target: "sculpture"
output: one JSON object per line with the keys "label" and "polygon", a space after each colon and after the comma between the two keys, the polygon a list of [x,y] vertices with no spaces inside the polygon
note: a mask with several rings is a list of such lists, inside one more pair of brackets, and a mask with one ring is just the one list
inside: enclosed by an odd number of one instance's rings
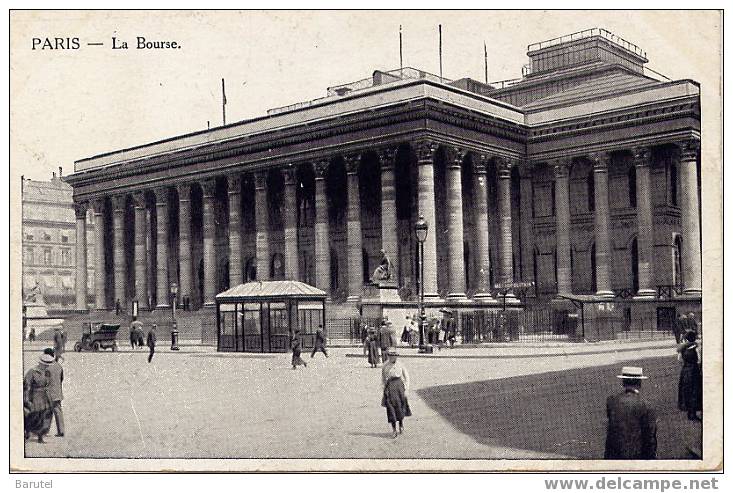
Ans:
{"label": "sculpture", "polygon": [[383,249],[379,252],[382,254],[379,266],[375,270],[371,279],[374,284],[378,284],[379,281],[384,281],[391,280],[393,276],[393,265],[391,261]]}

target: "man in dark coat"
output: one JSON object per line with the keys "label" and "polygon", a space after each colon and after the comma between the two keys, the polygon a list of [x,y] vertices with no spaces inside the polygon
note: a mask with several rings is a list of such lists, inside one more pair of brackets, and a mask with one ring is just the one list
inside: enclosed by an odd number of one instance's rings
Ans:
{"label": "man in dark coat", "polygon": [[[57,430],[56,437],[63,437],[65,428],[62,408],[61,403],[63,396],[62,386],[64,377],[63,369],[59,361],[55,361],[48,366],[50,377],[48,389],[48,396],[52,404],[52,408]],[[51,356],[55,356],[55,351],[50,348],[46,348],[43,353]]]}
{"label": "man in dark coat", "polygon": [[54,345],[54,353],[55,361],[60,361],[58,360],[63,359],[64,337],[63,333],[61,331],[61,327],[56,327],[54,331],[54,337],[53,335]]}
{"label": "man in dark coat", "polygon": [[383,363],[387,361],[388,357],[387,352],[390,347],[391,341],[391,329],[387,326],[387,322],[383,321],[379,329],[378,333],[378,337],[379,345],[381,353],[381,359]]}
{"label": "man in dark coat", "polygon": [[681,344],[683,336],[685,334],[687,326],[687,319],[686,315],[682,314],[675,321],[673,326],[674,336],[677,344]]}
{"label": "man in dark coat", "polygon": [[153,324],[150,331],[148,332],[147,339],[147,345],[149,349],[148,363],[150,363],[154,355],[157,338],[156,333],[157,325]]}
{"label": "man in dark coat", "polygon": [[316,330],[314,343],[314,347],[311,354],[312,359],[318,351],[322,352],[327,358],[328,356],[325,346],[326,346],[326,337],[322,325],[319,325],[318,329]]}
{"label": "man in dark coat", "polygon": [[655,459],[657,447],[657,434],[656,411],[640,396],[641,380],[648,378],[643,375],[643,370],[639,367],[624,367],[621,375],[616,377],[621,379],[625,390],[620,394],[607,398],[607,410],[608,424],[604,459]]}

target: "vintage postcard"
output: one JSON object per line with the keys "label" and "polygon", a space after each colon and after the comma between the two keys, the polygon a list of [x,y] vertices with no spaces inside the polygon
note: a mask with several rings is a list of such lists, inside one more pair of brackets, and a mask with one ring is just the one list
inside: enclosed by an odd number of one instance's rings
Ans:
{"label": "vintage postcard", "polygon": [[10,11],[10,469],[15,472],[166,471],[711,471],[723,469],[722,191],[722,11],[52,11]]}

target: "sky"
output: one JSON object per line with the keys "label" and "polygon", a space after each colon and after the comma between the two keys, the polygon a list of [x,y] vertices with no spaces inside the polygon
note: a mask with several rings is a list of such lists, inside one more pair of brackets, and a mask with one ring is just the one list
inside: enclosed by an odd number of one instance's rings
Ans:
{"label": "sky", "polygon": [[[11,13],[10,141],[11,178],[48,179],[60,165],[68,175],[75,160],[186,133],[221,125],[221,78],[226,79],[227,123],[264,115],[268,109],[325,96],[327,87],[368,77],[376,69],[399,69],[399,28],[402,24],[404,64],[438,74],[438,23],[443,27],[443,73],[446,78],[470,77],[484,81],[483,42],[487,44],[490,81],[520,77],[528,44],[590,28],[602,27],[642,47],[647,53],[650,67],[673,79],[694,79],[702,84],[704,113],[706,91],[720,91],[719,61],[720,21],[717,12],[608,12],[487,11],[291,12],[194,12],[15,11]],[[33,37],[79,37],[79,50],[32,50]],[[182,48],[163,50],[135,50],[137,35],[150,40],[176,41]],[[112,36],[128,43],[129,50],[112,50]],[[102,42],[105,46],[86,46],[87,42]]]}

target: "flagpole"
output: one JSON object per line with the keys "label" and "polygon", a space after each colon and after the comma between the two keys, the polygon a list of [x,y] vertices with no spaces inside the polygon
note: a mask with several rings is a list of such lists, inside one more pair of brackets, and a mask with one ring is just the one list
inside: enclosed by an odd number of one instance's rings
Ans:
{"label": "flagpole", "polygon": [[442,26],[443,25],[439,24],[439,67],[440,81],[442,84],[443,80],[443,75],[442,54]]}
{"label": "flagpole", "polygon": [[402,29],[402,25],[400,25],[399,28],[399,46],[400,68],[400,78],[402,78],[403,74],[403,50]]}
{"label": "flagpole", "polygon": [[226,125],[226,109],[225,107],[227,102],[225,92],[225,82],[223,77],[222,79],[222,109],[223,125]]}
{"label": "flagpole", "polygon": [[488,86],[488,60],[486,42],[484,42],[484,52],[485,72],[485,82]]}

